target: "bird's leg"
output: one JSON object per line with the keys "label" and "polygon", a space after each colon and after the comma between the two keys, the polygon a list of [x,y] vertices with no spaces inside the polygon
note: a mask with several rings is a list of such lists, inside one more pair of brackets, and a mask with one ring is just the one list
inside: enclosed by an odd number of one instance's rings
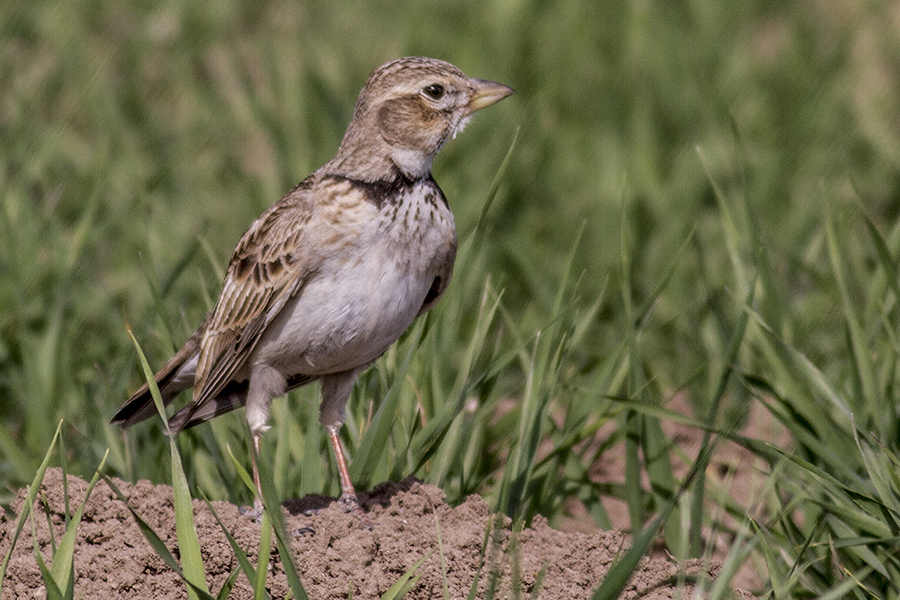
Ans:
{"label": "bird's leg", "polygon": [[328,425],[326,427],[333,449],[337,463],[342,490],[340,501],[345,504],[355,511],[361,511],[357,496],[349,474],[349,468],[339,437],[339,432],[340,426]]}
{"label": "bird's leg", "polygon": [[276,397],[284,393],[286,389],[286,381],[284,375],[276,368],[265,365],[256,365],[252,370],[249,383],[245,414],[253,441],[252,458],[252,467],[253,481],[257,491],[257,496],[254,502],[254,508],[246,513],[261,518],[263,506],[262,499],[262,492],[257,461],[261,460],[260,451],[260,439],[269,428],[267,424],[269,416],[269,411],[272,398]]}
{"label": "bird's leg", "polygon": [[261,522],[263,510],[262,493],[258,467],[258,456],[260,452],[260,442],[263,432],[252,433],[253,447],[251,451],[251,457],[253,481],[257,491],[252,508],[246,507],[240,507],[239,512],[257,522]]}
{"label": "bird's leg", "polygon": [[360,505],[350,477],[347,460],[339,438],[339,432],[344,420],[346,404],[355,381],[358,369],[322,377],[322,400],[320,408],[320,421],[325,427],[328,433],[338,468],[342,490],[340,502],[348,511],[358,515],[364,528],[371,529],[372,523],[363,511]]}
{"label": "bird's leg", "polygon": [[263,506],[262,499],[262,492],[257,461],[260,453],[260,445],[262,433],[252,435],[253,445],[253,451],[251,452],[253,481],[257,491],[257,495],[254,500],[254,512],[258,512],[261,514]]}
{"label": "bird's leg", "polygon": [[332,446],[335,456],[338,468],[342,490],[342,494],[338,502],[349,511],[356,514],[360,519],[363,528],[372,530],[373,524],[361,507],[355,490],[349,475],[349,467],[339,437],[339,433],[340,425],[327,425],[326,427]]}

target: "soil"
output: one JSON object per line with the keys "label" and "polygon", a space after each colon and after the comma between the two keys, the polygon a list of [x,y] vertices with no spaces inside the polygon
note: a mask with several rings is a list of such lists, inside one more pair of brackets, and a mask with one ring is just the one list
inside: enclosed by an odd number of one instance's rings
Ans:
{"label": "soil", "polygon": [[[424,563],[421,578],[405,598],[420,599],[444,597],[440,547],[443,551],[449,598],[467,598],[480,564],[480,553],[490,517],[487,503],[476,495],[454,508],[445,503],[442,490],[411,478],[399,483],[385,483],[359,497],[375,527],[366,531],[355,514],[348,514],[332,499],[315,495],[283,504],[289,530],[308,528],[314,530],[292,540],[296,564],[308,596],[314,600],[337,598],[378,598],[421,558],[431,552]],[[616,531],[562,532],[552,529],[540,518],[518,535],[517,551],[508,551],[514,535],[507,519],[498,530],[502,552],[488,543],[487,562],[479,579],[477,597],[483,597],[493,569],[498,573],[494,598],[516,597],[511,587],[514,571],[520,574],[522,597],[531,597],[539,572],[547,566],[538,597],[548,600],[590,598],[614,560],[629,546],[625,534]],[[76,598],[187,598],[186,587],[151,547],[124,505],[102,480],[91,493],[77,535],[74,570]],[[644,558],[622,598],[662,599],[691,597],[693,580],[714,578],[718,567],[693,560],[681,565],[668,558]],[[115,480],[133,507],[177,557],[172,488],[143,481],[132,484]],[[204,502],[194,501],[195,520],[210,589],[216,594],[232,571],[240,566],[217,522]],[[38,548],[49,568],[52,544],[58,544],[64,533],[63,475],[59,469],[50,469],[46,474],[33,519]],[[18,539],[2,590],[2,599],[46,597],[35,557],[31,522]],[[212,502],[216,513],[255,565],[261,527],[227,502]],[[284,598],[290,590],[274,550],[268,588],[272,598]],[[4,515],[0,519],[0,556],[5,556],[17,523]],[[71,507],[78,507],[88,488],[84,480],[70,476],[67,481]],[[231,598],[252,598],[252,589],[244,574],[238,576]],[[22,489],[13,508],[19,514],[26,495]]]}
{"label": "soil", "polygon": [[[334,499],[316,495],[282,504],[288,530],[310,529],[292,540],[296,567],[311,600],[338,598],[377,599],[426,553],[419,581],[405,597],[412,599],[443,598],[445,579],[449,599],[467,598],[478,575],[476,598],[482,598],[494,579],[494,598],[538,598],[550,600],[590,598],[615,560],[629,547],[630,536],[618,530],[599,531],[576,500],[566,506],[572,517],[559,523],[560,531],[551,529],[540,515],[526,530],[514,535],[508,519],[497,524],[484,500],[474,495],[456,507],[448,506],[440,489],[409,478],[399,483],[384,483],[359,498],[374,527],[366,531],[356,515],[346,513]],[[185,585],[151,548],[123,502],[102,481],[94,488],[77,535],[75,554],[75,598],[187,598]],[[722,514],[718,526],[705,532],[710,560],[678,563],[658,545],[641,562],[621,598],[650,599],[691,598],[695,582],[716,579],[720,562],[729,551],[738,522]],[[721,440],[707,469],[707,483],[741,502],[753,512],[769,471],[748,450]],[[141,481],[133,484],[114,480],[131,504],[177,558],[172,487]],[[195,521],[210,590],[216,595],[228,576],[240,566],[222,531],[205,502],[194,501]],[[64,535],[65,512],[62,471],[49,469],[34,508],[34,529],[39,551],[49,568],[53,548]],[[17,542],[3,585],[0,600],[46,597],[35,554],[30,520]],[[216,514],[255,566],[261,527],[228,502],[212,502]],[[662,430],[679,448],[672,468],[683,477],[700,448],[701,430],[664,421]],[[791,443],[783,428],[757,403],[751,404],[742,433],[786,447]],[[624,472],[624,446],[613,445],[590,471],[594,480],[621,484]],[[747,589],[765,588],[765,565],[748,561],[731,584]],[[278,556],[273,548],[268,584],[272,598],[284,598],[290,591]],[[630,523],[624,502],[604,497],[604,504],[614,527],[626,531]],[[6,555],[17,523],[0,509],[0,559]],[[80,506],[88,483],[71,475],[67,481],[71,509]],[[230,598],[252,598],[251,584],[239,574]],[[667,408],[691,414],[690,406],[684,398],[674,397]],[[481,555],[490,520],[498,535],[489,544],[483,565]],[[12,508],[19,515],[26,495],[21,489]],[[735,597],[752,598],[750,594],[737,590]],[[749,514],[761,521],[766,515]]]}

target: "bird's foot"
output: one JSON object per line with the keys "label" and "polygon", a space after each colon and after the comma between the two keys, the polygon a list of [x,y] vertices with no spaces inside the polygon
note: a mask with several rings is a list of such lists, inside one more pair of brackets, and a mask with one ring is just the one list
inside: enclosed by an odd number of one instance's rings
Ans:
{"label": "bird's foot", "polygon": [[242,506],[238,508],[240,514],[247,517],[257,524],[262,524],[263,506],[259,498],[256,498],[252,507]]}
{"label": "bird's foot", "polygon": [[338,500],[338,504],[342,507],[345,512],[355,514],[360,520],[361,526],[366,530],[372,530],[374,527],[374,523],[363,510],[358,500],[357,496],[353,493],[344,492]]}
{"label": "bird's foot", "polygon": [[[252,507],[246,506],[242,506],[238,507],[239,513],[244,516],[250,519],[257,524],[262,524],[263,506],[261,502],[257,497]],[[314,535],[315,531],[312,527],[306,526],[291,530],[290,535],[295,538],[304,537],[308,535]],[[306,513],[305,516],[311,516]]]}

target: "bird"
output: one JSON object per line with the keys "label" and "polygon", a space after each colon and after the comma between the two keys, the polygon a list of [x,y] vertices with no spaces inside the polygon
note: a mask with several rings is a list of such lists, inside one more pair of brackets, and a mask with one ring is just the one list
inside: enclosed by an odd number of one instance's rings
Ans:
{"label": "bird", "polygon": [[[452,277],[457,245],[455,222],[447,200],[432,175],[432,161],[446,142],[462,131],[474,113],[514,94],[514,89],[493,81],[470,78],[453,64],[432,58],[408,57],[385,62],[370,75],[358,97],[350,122],[335,156],[288,192],[250,225],[233,250],[216,305],[189,339],[153,376],[166,406],[184,391],[193,388],[191,401],[168,420],[172,435],[243,406],[253,444],[252,461],[253,478],[258,494],[254,503],[259,514],[262,508],[258,465],[261,437],[267,432],[271,401],[293,389],[318,380],[321,385],[320,422],[326,429],[336,461],[342,491],[339,501],[350,511],[363,515],[350,475],[348,461],[339,437],[347,402],[359,374],[374,363],[419,317],[433,308],[443,295]],[[110,423],[128,427],[158,414],[146,382],[116,411]]]}

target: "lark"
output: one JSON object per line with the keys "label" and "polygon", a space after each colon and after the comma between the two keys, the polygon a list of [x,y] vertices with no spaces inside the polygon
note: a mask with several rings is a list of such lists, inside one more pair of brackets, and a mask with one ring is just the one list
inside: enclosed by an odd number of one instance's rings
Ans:
{"label": "lark", "polygon": [[[454,219],[446,198],[431,175],[432,161],[447,141],[461,131],[474,113],[511,95],[514,90],[496,82],[471,78],[449,62],[413,56],[388,62],[374,71],[359,95],[350,124],[335,157],[296,186],[249,227],[234,249],[216,306],[178,352],[154,376],[167,406],[182,392],[193,387],[193,400],[168,420],[173,434],[243,406],[254,446],[253,477],[259,491],[258,459],[261,436],[267,431],[271,401],[290,390],[317,380],[321,383],[320,421],[327,431],[339,471],[343,504],[361,514],[339,433],[345,417],[345,408],[358,374],[373,364],[420,316],[434,307],[450,283],[457,247]],[[122,405],[110,421],[128,427],[155,415],[156,410],[146,383]]]}

